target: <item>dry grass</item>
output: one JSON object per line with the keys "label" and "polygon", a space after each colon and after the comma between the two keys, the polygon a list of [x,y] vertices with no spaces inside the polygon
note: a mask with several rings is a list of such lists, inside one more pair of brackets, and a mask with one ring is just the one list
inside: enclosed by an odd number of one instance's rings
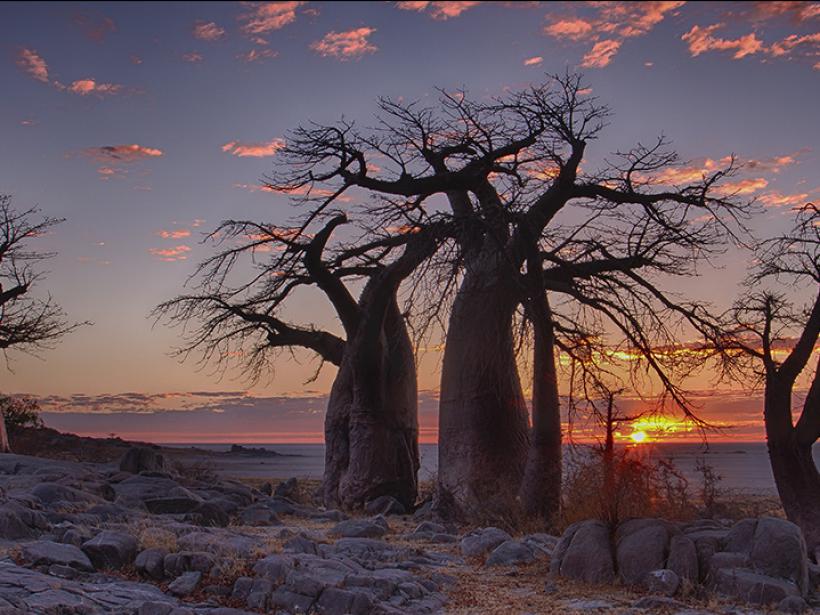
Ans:
{"label": "dry grass", "polygon": [[130,525],[128,533],[136,537],[139,545],[140,550],[152,548],[163,549],[170,553],[175,552],[179,549],[176,534],[169,530],[152,525],[148,520],[142,519]]}

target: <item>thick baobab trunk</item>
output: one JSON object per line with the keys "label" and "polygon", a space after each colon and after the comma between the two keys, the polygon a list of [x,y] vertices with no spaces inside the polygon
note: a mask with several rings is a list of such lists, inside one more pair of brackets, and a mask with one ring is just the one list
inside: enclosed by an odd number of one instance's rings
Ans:
{"label": "thick baobab trunk", "polygon": [[812,447],[810,443],[801,443],[798,438],[798,431],[792,427],[791,416],[791,388],[779,383],[769,381],[767,385],[764,413],[770,461],[777,489],[787,518],[801,528],[811,553],[820,545],[820,475],[812,455]]}
{"label": "thick baobab trunk", "polygon": [[539,293],[530,300],[529,316],[533,324],[534,339],[532,418],[532,428],[525,472],[519,495],[526,512],[544,519],[550,527],[556,526],[560,509],[562,466],[560,402],[555,357],[555,341],[550,308],[542,288]]}
{"label": "thick baobab trunk", "polygon": [[437,506],[443,514],[466,517],[506,512],[514,506],[526,462],[528,439],[527,409],[516,366],[512,325],[512,318],[519,296],[515,284],[501,274],[499,264],[472,267],[466,275],[455,299],[449,322],[443,362],[440,398]]}
{"label": "thick baobab trunk", "polygon": [[11,448],[9,443],[6,425],[4,416],[0,412],[0,453],[11,453]]}
{"label": "thick baobab trunk", "polygon": [[326,454],[324,485],[324,499],[328,505],[340,505],[347,508],[359,508],[371,499],[383,495],[393,496],[409,509],[414,505],[417,493],[417,472],[419,468],[416,372],[412,344],[397,305],[393,300],[375,337],[365,326],[347,345],[341,365],[331,392],[325,424]]}

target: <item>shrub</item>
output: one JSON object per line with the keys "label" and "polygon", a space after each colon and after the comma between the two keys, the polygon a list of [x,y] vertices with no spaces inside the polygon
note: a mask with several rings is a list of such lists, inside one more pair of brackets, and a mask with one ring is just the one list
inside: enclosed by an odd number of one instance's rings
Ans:
{"label": "shrub", "polygon": [[7,428],[21,428],[25,427],[36,428],[43,428],[44,424],[40,416],[41,409],[37,400],[30,397],[20,397],[4,396],[0,398],[0,412],[4,418]]}
{"label": "shrub", "polygon": [[696,512],[691,503],[688,481],[670,460],[653,458],[639,449],[628,447],[608,452],[596,447],[576,447],[566,461],[567,469],[564,482],[562,521],[566,525],[585,519],[594,518],[601,519],[613,527],[625,519],[639,517],[660,517],[679,520],[692,518]]}

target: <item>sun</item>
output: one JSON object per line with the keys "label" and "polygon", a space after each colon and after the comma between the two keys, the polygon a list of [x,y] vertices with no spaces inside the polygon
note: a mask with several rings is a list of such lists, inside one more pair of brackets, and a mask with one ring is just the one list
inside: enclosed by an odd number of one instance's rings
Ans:
{"label": "sun", "polygon": [[632,441],[639,444],[646,442],[648,438],[648,434],[644,431],[635,431],[629,436]]}

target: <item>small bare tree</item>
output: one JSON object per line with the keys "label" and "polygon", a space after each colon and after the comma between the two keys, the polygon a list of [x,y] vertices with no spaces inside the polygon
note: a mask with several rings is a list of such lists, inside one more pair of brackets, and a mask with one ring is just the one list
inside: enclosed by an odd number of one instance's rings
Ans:
{"label": "small bare tree", "polygon": [[[34,265],[54,255],[30,249],[30,243],[44,234],[63,220],[46,216],[41,216],[36,208],[20,211],[13,209],[10,195],[0,195],[0,347],[6,357],[8,367],[9,351],[14,350],[34,354],[53,347],[54,343],[80,325],[67,323],[63,310],[48,296],[44,298],[35,296],[32,292],[34,287],[45,275],[42,271],[38,271]],[[10,452],[5,422],[0,420],[0,449],[4,452]]]}
{"label": "small bare tree", "polygon": [[[726,334],[716,342],[728,376],[743,379],[751,377],[764,385],[764,421],[771,464],[778,492],[787,517],[800,526],[811,549],[820,546],[820,475],[812,456],[812,448],[820,435],[820,356],[816,360],[812,374],[812,355],[817,353],[817,344],[820,333],[820,208],[810,203],[797,210],[797,220],[792,232],[763,242],[756,254],[757,265],[747,280],[748,291],[727,315]],[[783,289],[784,285],[794,290],[806,290],[815,297],[800,309]],[[795,387],[802,374],[809,382],[809,387],[794,420]]]}

